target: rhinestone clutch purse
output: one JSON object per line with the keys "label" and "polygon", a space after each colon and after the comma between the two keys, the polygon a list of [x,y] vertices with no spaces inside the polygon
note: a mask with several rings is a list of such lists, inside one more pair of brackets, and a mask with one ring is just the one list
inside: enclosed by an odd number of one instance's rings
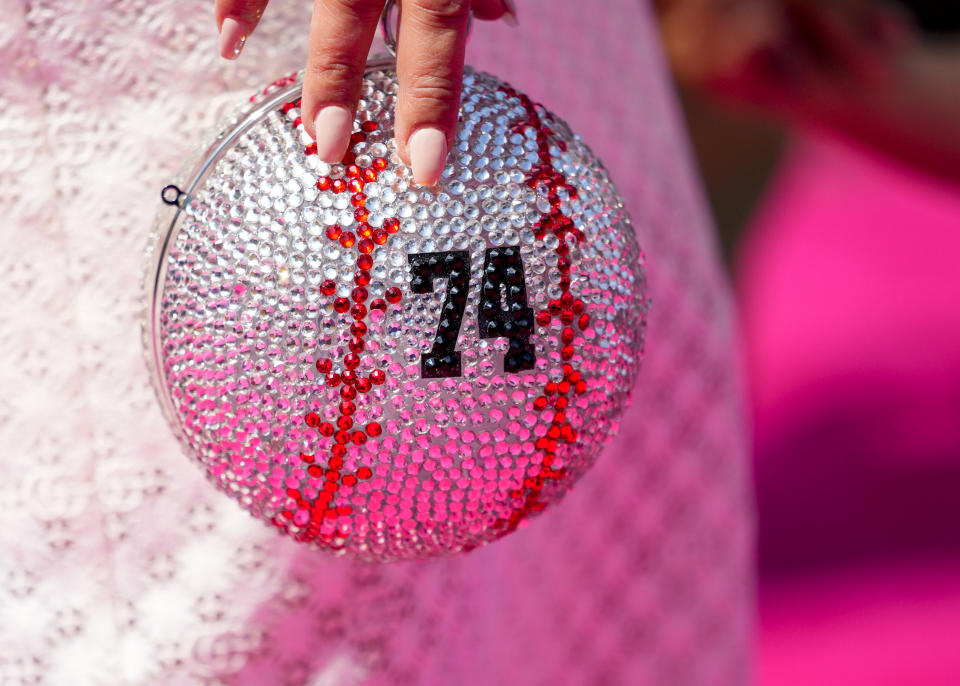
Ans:
{"label": "rhinestone clutch purse", "polygon": [[295,77],[276,82],[226,125],[187,176],[183,189],[168,185],[150,246],[144,340],[159,400],[185,451],[202,465],[210,480],[255,515],[306,544],[377,560],[407,559],[466,551],[504,535],[560,497],[586,472],[614,432],[638,373],[643,347],[646,306],[643,259],[622,200],[599,161],[563,121],[494,77],[466,70],[457,140],[439,184],[420,188],[393,150],[393,112],[398,84],[392,60],[374,60],[367,68],[349,151],[341,164],[320,162],[299,117],[300,81]]}

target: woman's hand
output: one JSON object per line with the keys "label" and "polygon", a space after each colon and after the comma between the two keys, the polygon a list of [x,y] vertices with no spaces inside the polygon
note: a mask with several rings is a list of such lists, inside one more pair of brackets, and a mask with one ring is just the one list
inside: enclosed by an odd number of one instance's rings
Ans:
{"label": "woman's hand", "polygon": [[[397,105],[395,132],[400,157],[412,167],[415,182],[432,186],[439,178],[455,134],[461,93],[465,46],[470,14],[479,19],[503,19],[511,24],[517,23],[513,0],[404,0],[398,35],[398,77],[400,89]],[[316,140],[319,157],[328,163],[340,162],[347,150],[369,48],[376,32],[385,0],[314,0],[301,110],[305,129]],[[215,14],[220,33],[220,53],[226,59],[236,59],[265,10],[268,0],[215,0]]]}

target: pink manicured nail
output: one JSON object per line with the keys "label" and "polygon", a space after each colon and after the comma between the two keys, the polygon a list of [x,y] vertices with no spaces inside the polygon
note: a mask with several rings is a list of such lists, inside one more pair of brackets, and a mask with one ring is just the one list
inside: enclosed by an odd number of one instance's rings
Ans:
{"label": "pink manicured nail", "polygon": [[445,165],[447,154],[447,147],[446,136],[441,130],[432,127],[420,128],[412,134],[408,140],[408,147],[414,181],[423,186],[432,186],[439,180]]}
{"label": "pink manicured nail", "polygon": [[220,31],[220,53],[223,58],[232,60],[237,58],[242,50],[247,36],[239,22],[231,18],[227,18],[223,20]]}
{"label": "pink manicured nail", "polygon": [[317,153],[321,160],[328,163],[336,163],[341,161],[346,153],[353,127],[353,115],[351,111],[341,106],[332,105],[321,108],[315,119],[315,126]]}
{"label": "pink manicured nail", "polygon": [[518,25],[517,10],[514,0],[501,0],[502,3],[506,12],[502,17],[503,21],[510,26],[515,27]]}

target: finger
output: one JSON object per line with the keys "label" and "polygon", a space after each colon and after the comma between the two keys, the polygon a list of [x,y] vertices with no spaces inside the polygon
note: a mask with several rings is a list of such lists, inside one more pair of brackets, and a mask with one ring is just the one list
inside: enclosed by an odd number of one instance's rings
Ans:
{"label": "finger", "polygon": [[247,39],[258,23],[269,0],[215,0],[215,16],[220,37],[219,48],[221,57],[232,60],[238,57]]}
{"label": "finger", "polygon": [[414,181],[422,185],[434,185],[441,176],[456,128],[460,101],[465,48],[470,12],[470,0],[406,0],[400,24],[398,47],[398,70],[399,90],[395,130],[400,156],[412,166]]}
{"label": "finger", "polygon": [[317,144],[317,155],[328,163],[340,162],[346,152],[352,130],[354,114],[359,98],[367,55],[377,27],[385,0],[315,0],[310,32],[309,56],[305,73],[301,109],[304,127]]}
{"label": "finger", "polygon": [[473,0],[471,8],[474,17],[483,20],[494,20],[501,19],[506,23],[512,26],[516,26],[518,22],[516,6],[513,0]]}

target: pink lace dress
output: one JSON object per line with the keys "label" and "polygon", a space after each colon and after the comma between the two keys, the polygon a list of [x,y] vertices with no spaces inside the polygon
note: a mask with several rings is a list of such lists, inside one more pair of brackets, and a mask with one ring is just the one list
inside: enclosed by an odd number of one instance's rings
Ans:
{"label": "pink lace dress", "polygon": [[730,300],[646,7],[628,0],[614,0],[586,11],[582,2],[521,1],[521,28],[477,25],[467,58],[476,66],[498,74],[564,116],[604,159],[627,201],[649,261],[650,312],[647,359],[619,437],[565,502],[502,541],[460,558],[381,567],[328,557],[280,537],[210,486],[178,449],[161,417],[141,357],[139,335],[143,243],[163,187],[227,105],[302,64],[310,3],[275,0],[238,64],[220,61],[209,0],[0,0],[0,351],[0,684],[76,685],[237,684],[291,686],[330,684],[746,684],[752,600],[750,496]]}

